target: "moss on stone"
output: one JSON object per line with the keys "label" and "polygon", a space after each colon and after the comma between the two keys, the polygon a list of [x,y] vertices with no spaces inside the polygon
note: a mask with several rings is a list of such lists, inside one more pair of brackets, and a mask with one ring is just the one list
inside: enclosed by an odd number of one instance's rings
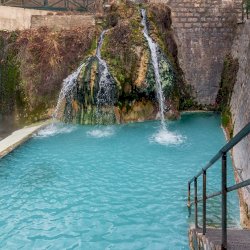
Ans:
{"label": "moss on stone", "polygon": [[21,85],[21,80],[19,66],[20,66],[17,60],[16,54],[16,48],[13,46],[16,40],[18,33],[16,32],[0,32],[0,52],[1,50],[0,57],[0,114],[10,114],[15,111],[21,109],[24,105],[24,100],[23,91]]}
{"label": "moss on stone", "polygon": [[216,100],[218,107],[219,110],[222,111],[226,109],[229,105],[235,82],[236,82],[237,74],[239,66],[238,60],[233,58],[229,53],[225,58],[224,61],[223,69],[221,78],[220,87]]}
{"label": "moss on stone", "polygon": [[233,126],[230,109],[230,102],[234,86],[237,79],[237,74],[239,67],[239,65],[238,60],[233,58],[232,55],[229,54],[225,56],[224,63],[221,79],[220,86],[216,100],[218,110],[221,111],[222,117],[222,124],[223,126],[227,131],[230,137],[233,135]]}
{"label": "moss on stone", "polygon": [[[158,104],[156,94],[155,79],[148,46],[142,32],[143,28],[141,24],[140,6],[129,1],[120,1],[111,5],[110,11],[98,19],[103,20],[96,30],[77,30],[54,32],[46,28],[42,28],[38,30],[28,30],[17,34],[15,42],[17,50],[15,55],[18,55],[17,68],[13,67],[11,74],[16,80],[20,78],[20,88],[22,92],[20,100],[25,99],[24,118],[29,121],[34,121],[42,119],[48,115],[48,110],[55,105],[58,94],[63,79],[83,61],[90,57],[90,61],[83,68],[76,87],[66,101],[65,121],[86,124],[96,123],[96,100],[99,87],[98,85],[100,76],[98,61],[95,55],[98,40],[96,31],[103,27],[108,30],[105,35],[101,52],[102,57],[107,63],[112,78],[116,84],[117,98],[115,105],[116,115],[120,121],[127,121],[120,112],[126,112],[126,117],[142,119],[153,119],[158,111]],[[177,47],[174,40],[171,28],[171,11],[165,4],[156,5],[150,4],[144,6],[148,11],[148,23],[151,37],[158,43],[160,48],[158,52],[161,78],[164,94],[166,98],[166,103],[172,110],[180,108],[187,109],[194,107],[195,103],[184,90],[182,75],[178,62],[177,53]],[[104,117],[108,116],[108,107],[102,110]],[[12,76],[8,76],[10,81]]]}

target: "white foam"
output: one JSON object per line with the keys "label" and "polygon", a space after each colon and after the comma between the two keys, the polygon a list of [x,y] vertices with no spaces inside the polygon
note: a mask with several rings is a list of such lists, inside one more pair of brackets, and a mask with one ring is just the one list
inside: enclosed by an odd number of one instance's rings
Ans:
{"label": "white foam", "polygon": [[114,135],[115,132],[113,128],[111,127],[106,127],[104,128],[94,129],[90,131],[87,132],[87,135],[92,137],[97,138],[109,137],[113,135]]}
{"label": "white foam", "polygon": [[71,126],[63,124],[58,124],[52,123],[43,129],[38,132],[35,136],[38,137],[47,137],[54,136],[58,134],[66,133],[70,133],[77,128],[75,126]]}
{"label": "white foam", "polygon": [[186,138],[181,135],[179,135],[173,132],[168,131],[166,128],[162,128],[150,138],[150,141],[156,143],[163,145],[177,145],[183,143],[185,139]]}

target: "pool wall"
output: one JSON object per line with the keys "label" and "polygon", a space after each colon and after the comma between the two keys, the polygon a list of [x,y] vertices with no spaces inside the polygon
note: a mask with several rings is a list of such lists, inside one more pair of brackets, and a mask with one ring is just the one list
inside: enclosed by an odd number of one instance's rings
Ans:
{"label": "pool wall", "polygon": [[[250,122],[250,54],[250,20],[246,20],[244,24],[238,26],[237,34],[233,45],[231,53],[234,59],[237,59],[239,64],[239,68],[236,81],[232,95],[231,99],[230,108],[233,127],[233,135],[236,135],[246,124]],[[234,148],[232,153],[235,167],[237,170],[237,175],[236,179],[239,179],[240,181],[245,180],[250,178],[250,135],[244,139]],[[241,189],[240,193],[241,201],[241,224],[246,227],[250,228],[250,187]]]}

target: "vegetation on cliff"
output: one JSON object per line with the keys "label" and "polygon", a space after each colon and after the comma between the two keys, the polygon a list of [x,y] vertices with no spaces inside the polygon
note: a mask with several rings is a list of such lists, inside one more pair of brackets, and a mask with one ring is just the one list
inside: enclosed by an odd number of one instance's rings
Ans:
{"label": "vegetation on cliff", "polygon": [[[141,18],[140,7],[147,8],[148,20],[148,24],[150,35],[159,46],[158,57],[162,84],[168,107],[174,112],[170,113],[176,117],[179,106],[180,94],[179,87],[183,84],[181,71],[178,64],[177,51],[177,47],[174,41],[171,26],[171,10],[164,4],[152,4],[143,6],[139,6],[132,3],[113,4],[107,16],[106,26],[109,30],[105,37],[104,45],[102,51],[102,56],[107,62],[111,72],[118,84],[119,93],[118,106],[122,120],[127,120],[131,115],[132,111],[134,120],[147,119],[152,119],[156,114],[158,107],[153,69],[150,52],[147,42],[143,35],[143,28],[141,22]],[[134,109],[140,110],[137,117]],[[158,21],[159,15],[161,20]]]}
{"label": "vegetation on cliff", "polygon": [[229,54],[225,56],[224,64],[221,78],[220,87],[216,100],[218,106],[218,110],[221,111],[222,115],[222,124],[223,126],[227,131],[230,136],[232,136],[233,130],[233,126],[231,117],[230,106],[229,108],[231,97],[236,80],[239,67],[239,65],[238,60],[233,58],[231,54]]}
{"label": "vegetation on cliff", "polygon": [[22,99],[22,92],[19,86],[20,78],[20,73],[19,66],[16,60],[16,53],[15,49],[10,49],[8,45],[15,43],[17,37],[16,33],[1,32],[0,35],[0,114],[4,115],[9,114],[16,111],[15,103],[18,103],[18,107],[20,108],[23,106]]}
{"label": "vegetation on cliff", "polygon": [[[156,86],[154,72],[148,43],[143,34],[143,30],[142,19],[140,11],[141,6],[135,4],[131,2],[120,2],[111,5],[111,7],[102,19],[101,27],[106,30],[101,48],[101,57],[106,63],[112,79],[116,87],[114,108],[105,107],[105,113],[109,111],[115,113],[116,122],[120,123],[132,121],[137,121],[151,119],[155,119],[159,106],[156,93]],[[96,123],[96,115],[97,97],[99,89],[98,85],[103,72],[101,69],[100,62],[97,58],[93,57],[89,59],[86,57],[87,64],[83,68],[76,87],[72,91],[71,98],[66,101],[66,113],[70,114],[67,119],[71,121],[84,124],[89,123]],[[171,21],[165,26],[165,33],[168,33],[168,37],[163,41],[164,36],[160,36],[163,27],[159,27],[151,21],[152,17],[148,19],[148,23],[150,34],[159,45],[157,53],[161,81],[164,93],[166,97],[166,105],[169,109],[168,116],[177,116],[177,111],[179,104],[179,85],[177,85],[177,76],[179,75],[178,60],[175,56],[177,55],[176,46],[172,37],[171,28]],[[159,12],[163,11],[168,20],[171,20],[170,10],[166,5],[160,5]],[[146,8],[148,13],[155,5],[147,5],[142,8]],[[152,16],[157,15],[157,11],[155,10]],[[171,39],[171,48],[169,51],[170,43]]]}
{"label": "vegetation on cliff", "polygon": [[[101,74],[98,70],[98,61],[94,57],[98,34],[98,28],[84,28],[67,31],[66,30],[56,31],[44,27],[39,29],[27,30],[8,34],[16,39],[8,40],[3,46],[9,62],[3,61],[4,65],[12,64],[11,71],[16,76],[13,82],[9,76],[9,80],[14,88],[15,97],[5,98],[14,102],[10,105],[14,110],[16,106],[22,106],[22,112],[18,112],[19,116],[29,122],[34,121],[48,117],[56,103],[63,79],[70,73],[79,66],[80,62],[86,61],[90,56],[94,56],[83,69],[71,103],[65,112],[69,112],[68,108],[71,106],[71,117],[76,122],[85,123],[85,118],[92,123],[94,110],[91,106],[96,105],[96,95],[98,91],[98,81]],[[140,6],[131,2],[121,2],[112,5],[102,18],[102,22],[99,28],[108,30],[105,34],[101,55],[106,62],[110,72],[116,84],[116,92],[117,96],[115,106],[116,119],[120,122],[135,121],[155,118],[158,111],[155,80],[149,47],[143,35],[143,28],[141,22]],[[174,117],[178,116],[178,110],[188,108],[194,105],[194,101],[190,98],[188,88],[184,87],[183,75],[178,63],[178,53],[171,26],[171,10],[164,4],[147,4],[142,7],[147,9],[149,34],[159,45],[158,57],[161,80],[166,101],[166,105],[169,109],[168,116]],[[21,105],[14,105],[19,98]]]}
{"label": "vegetation on cliff", "polygon": [[9,106],[13,109],[20,108],[20,101],[23,107],[18,114],[20,119],[28,122],[35,121],[40,119],[47,118],[49,114],[49,110],[55,106],[57,97],[60,90],[62,81],[72,70],[76,68],[83,58],[93,50],[96,43],[96,30],[92,28],[85,28],[70,30],[53,31],[43,26],[42,28],[8,33],[2,31],[0,35],[2,51],[0,68],[1,72],[1,83],[3,94],[1,95],[2,101],[7,104],[1,106],[1,113],[7,112],[6,108]]}

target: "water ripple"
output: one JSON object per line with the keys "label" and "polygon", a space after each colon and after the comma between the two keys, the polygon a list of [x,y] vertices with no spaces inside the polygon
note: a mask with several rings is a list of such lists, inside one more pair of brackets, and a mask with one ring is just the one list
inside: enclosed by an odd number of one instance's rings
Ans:
{"label": "water ripple", "polygon": [[[199,116],[191,120],[187,118],[170,124],[170,131],[178,131],[189,139],[174,146],[151,143],[147,140],[151,135],[157,133],[156,122],[132,124],[120,127],[100,128],[104,134],[108,131],[113,134],[99,138],[93,137],[88,133],[96,129],[88,126],[84,127],[77,126],[69,133],[62,133],[55,136],[35,137],[0,162],[0,249],[101,249],[188,249],[187,232],[189,220],[186,205],[186,182],[225,141],[219,126],[219,118]],[[215,200],[208,203],[208,222],[218,225],[220,220],[220,203]],[[237,221],[237,200],[235,196],[229,200],[229,224],[234,225]],[[219,186],[214,177],[218,175],[215,168],[211,174],[208,189],[213,190]],[[229,182],[233,180],[233,174],[230,172]]]}

